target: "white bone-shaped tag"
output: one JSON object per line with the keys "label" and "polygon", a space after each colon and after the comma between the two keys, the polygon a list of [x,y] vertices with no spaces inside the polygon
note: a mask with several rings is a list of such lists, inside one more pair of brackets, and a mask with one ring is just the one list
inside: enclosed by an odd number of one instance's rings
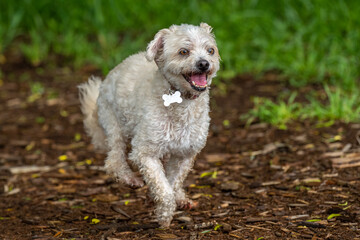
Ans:
{"label": "white bone-shaped tag", "polygon": [[165,94],[162,97],[162,98],[164,101],[164,106],[168,107],[171,104],[177,102],[175,103],[180,103],[184,100],[181,97],[181,93],[178,91],[177,91],[174,93],[169,95]]}

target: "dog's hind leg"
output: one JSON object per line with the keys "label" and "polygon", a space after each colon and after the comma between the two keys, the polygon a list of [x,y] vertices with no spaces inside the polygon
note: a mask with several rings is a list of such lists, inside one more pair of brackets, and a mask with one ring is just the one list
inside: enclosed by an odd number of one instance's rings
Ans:
{"label": "dog's hind leg", "polygon": [[101,125],[104,129],[107,137],[107,143],[109,150],[107,157],[105,161],[105,168],[108,174],[115,176],[117,180],[131,186],[136,187],[142,187],[144,184],[142,180],[136,176],[134,172],[131,169],[126,160],[126,142],[122,134],[121,129],[115,115],[112,110],[106,102],[100,97],[98,101],[102,103],[98,110],[99,121]]}

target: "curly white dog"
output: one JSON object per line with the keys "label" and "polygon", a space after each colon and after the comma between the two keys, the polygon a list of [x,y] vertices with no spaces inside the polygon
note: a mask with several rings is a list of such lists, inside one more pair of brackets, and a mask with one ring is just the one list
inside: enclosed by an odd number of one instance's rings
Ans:
{"label": "curly white dog", "polygon": [[[107,150],[108,154],[105,163],[105,169],[119,180],[127,184],[139,187],[144,185],[143,180],[149,187],[151,195],[156,203],[156,213],[159,224],[163,227],[169,226],[176,207],[183,208],[191,207],[191,202],[186,196],[182,187],[183,182],[193,165],[195,157],[205,145],[208,133],[209,123],[209,86],[219,67],[220,58],[211,26],[201,22],[200,26],[186,25],[174,25],[167,29],[160,30],[149,44],[146,51],[130,56],[110,72],[103,82],[99,78],[93,77],[86,83],[79,85],[80,97],[82,111],[85,116],[84,123],[86,131],[92,138],[92,143],[99,149]],[[138,167],[143,179],[137,177],[130,167],[128,162]],[[131,152],[126,156],[127,143],[131,143]]]}

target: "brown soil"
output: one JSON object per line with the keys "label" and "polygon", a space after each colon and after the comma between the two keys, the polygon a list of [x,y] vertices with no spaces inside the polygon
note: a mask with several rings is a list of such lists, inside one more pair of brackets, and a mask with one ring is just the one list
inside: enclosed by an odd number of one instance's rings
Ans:
{"label": "brown soil", "polygon": [[[116,182],[101,170],[105,155],[95,153],[84,132],[77,97],[77,85],[96,71],[91,66],[75,72],[66,68],[32,68],[22,63],[13,63],[2,64],[3,77],[0,90],[0,239],[247,239],[360,239],[360,177],[358,164],[360,157],[359,137],[360,124],[336,124],[329,127],[316,128],[317,123],[299,122],[291,124],[288,130],[279,130],[266,124],[255,123],[247,127],[238,117],[251,107],[251,96],[261,96],[274,97],[281,92],[287,91],[287,86],[277,80],[277,76],[269,73],[257,81],[251,76],[237,77],[227,88],[226,96],[217,88],[212,89],[212,123],[207,145],[198,157],[194,168],[185,182],[186,192],[198,205],[193,210],[177,212],[170,229],[159,229],[154,219],[153,204],[147,197],[147,188],[131,189]],[[30,94],[30,82],[41,82],[45,87],[45,93],[38,96]],[[32,166],[43,167],[32,172],[16,173],[22,165],[27,170]],[[68,158],[63,161],[58,160],[63,154]],[[227,119],[229,124],[222,124]]]}

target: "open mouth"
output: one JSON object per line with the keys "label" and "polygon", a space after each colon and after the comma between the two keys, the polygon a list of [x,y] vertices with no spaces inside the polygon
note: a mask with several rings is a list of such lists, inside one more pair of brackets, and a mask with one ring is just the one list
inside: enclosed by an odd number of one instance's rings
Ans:
{"label": "open mouth", "polygon": [[207,74],[205,73],[192,73],[190,74],[183,74],[183,76],[187,82],[191,85],[191,87],[197,91],[201,92],[205,90],[206,90],[207,86]]}

